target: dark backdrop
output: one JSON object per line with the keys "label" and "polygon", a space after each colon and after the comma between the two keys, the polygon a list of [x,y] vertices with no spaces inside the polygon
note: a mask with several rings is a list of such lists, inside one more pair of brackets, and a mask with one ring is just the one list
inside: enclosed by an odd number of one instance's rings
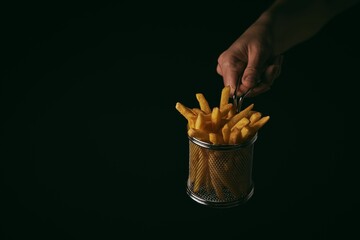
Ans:
{"label": "dark backdrop", "polygon": [[202,92],[213,107],[218,104],[223,81],[215,71],[217,58],[272,1],[234,1],[226,5],[218,3],[203,5],[177,3],[159,4],[128,3],[110,4],[7,4],[2,9],[5,17],[2,23],[2,87],[1,200],[1,239],[21,239],[33,237],[48,239],[89,239],[116,239],[140,236],[233,239],[329,239],[357,235],[358,219],[355,209],[358,185],[354,141],[358,121],[354,115],[358,109],[355,85],[358,80],[359,60],[359,5],[333,19],[315,38],[292,49],[285,55],[282,74],[276,81],[271,91],[252,99],[247,99],[244,104],[254,103],[257,110],[271,116],[271,120],[259,133],[255,146],[253,173],[256,191],[248,203],[231,209],[214,209],[198,204],[187,196],[185,190],[188,171],[188,144],[185,130],[186,120],[174,109],[177,100],[188,106],[197,107],[195,93]]}

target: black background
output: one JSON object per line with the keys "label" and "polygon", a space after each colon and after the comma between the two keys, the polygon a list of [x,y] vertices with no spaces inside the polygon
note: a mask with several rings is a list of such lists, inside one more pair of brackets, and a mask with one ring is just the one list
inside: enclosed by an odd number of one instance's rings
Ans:
{"label": "black background", "polygon": [[185,130],[186,120],[175,110],[175,103],[179,101],[190,107],[199,106],[194,95],[202,91],[212,107],[218,105],[223,80],[215,72],[217,58],[259,15],[272,1],[234,1],[227,4],[142,3],[60,4],[9,4],[3,7],[4,17],[2,32],[3,46],[2,94],[1,195],[1,239],[27,239],[34,236],[40,239],[120,239],[130,236],[167,237],[233,239],[345,239],[358,234],[358,216],[355,210],[358,185],[354,141],[348,140],[356,134],[358,119],[354,116],[358,108],[355,84],[359,79],[359,6],[354,7],[331,21],[312,39],[289,50],[285,55],[282,74],[276,81],[271,91],[252,99],[247,99],[244,104],[254,103],[256,109],[271,117],[270,121],[261,131],[255,146],[253,173],[255,185],[254,197],[247,203],[231,209],[214,209],[198,204],[187,196],[185,191],[188,168],[188,143]]}

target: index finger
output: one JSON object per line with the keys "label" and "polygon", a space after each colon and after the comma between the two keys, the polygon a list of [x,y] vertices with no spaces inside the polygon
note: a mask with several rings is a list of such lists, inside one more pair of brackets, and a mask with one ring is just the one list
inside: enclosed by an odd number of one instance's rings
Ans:
{"label": "index finger", "polygon": [[283,60],[283,56],[282,55],[278,56],[277,56],[270,60],[261,75],[260,83],[256,85],[248,95],[250,97],[252,97],[260,94],[269,90],[271,87],[275,79],[280,75],[282,62]]}
{"label": "index finger", "polygon": [[224,86],[230,86],[231,90],[232,95],[235,91],[238,78],[242,75],[245,69],[246,65],[245,63],[241,61],[236,61],[238,62],[219,62],[217,68],[218,73],[223,77]]}

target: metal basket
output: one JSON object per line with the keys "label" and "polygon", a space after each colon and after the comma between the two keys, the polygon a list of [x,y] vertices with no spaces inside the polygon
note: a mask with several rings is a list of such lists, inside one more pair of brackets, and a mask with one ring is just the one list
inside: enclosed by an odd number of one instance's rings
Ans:
{"label": "metal basket", "polygon": [[243,144],[237,145],[214,145],[189,137],[189,173],[187,181],[187,193],[192,199],[201,204],[218,208],[224,208],[233,207],[245,203],[252,197],[254,190],[254,185],[252,179],[252,168],[254,143],[257,138],[257,133],[253,138]]}

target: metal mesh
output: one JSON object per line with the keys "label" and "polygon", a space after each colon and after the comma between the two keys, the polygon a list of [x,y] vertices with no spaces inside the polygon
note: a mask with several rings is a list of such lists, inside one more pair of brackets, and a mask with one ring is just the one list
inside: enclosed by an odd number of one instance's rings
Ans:
{"label": "metal mesh", "polygon": [[255,139],[249,144],[242,146],[235,145],[224,149],[212,149],[212,145],[206,146],[198,143],[189,138],[189,174],[187,182],[187,192],[191,198],[200,203],[216,207],[229,207],[246,202],[251,196],[253,192],[252,171],[253,152]]}

